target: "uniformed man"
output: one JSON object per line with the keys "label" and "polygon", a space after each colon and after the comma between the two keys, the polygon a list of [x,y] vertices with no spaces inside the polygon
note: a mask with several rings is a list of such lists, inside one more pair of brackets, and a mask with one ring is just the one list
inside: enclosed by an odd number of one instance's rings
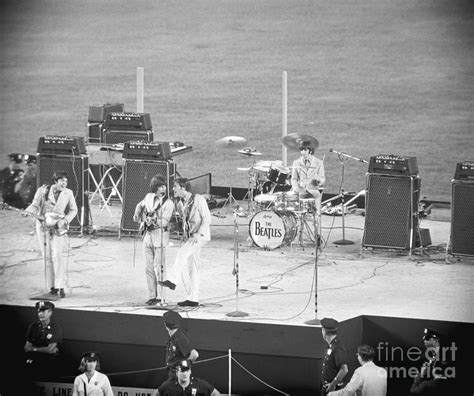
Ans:
{"label": "uniformed man", "polygon": [[164,313],[163,318],[166,329],[169,335],[169,339],[166,346],[166,364],[169,371],[169,378],[175,378],[175,367],[178,362],[186,359],[192,362],[198,360],[199,354],[196,349],[192,348],[191,344],[185,334],[180,329],[181,318],[180,314],[171,310],[169,310]]}
{"label": "uniformed man", "polygon": [[212,396],[217,396],[221,394],[216,388],[204,380],[196,377],[192,377],[191,369],[192,363],[188,360],[180,360],[175,366],[176,378],[171,378],[167,380],[154,392],[153,396],[189,396],[193,395]]}
{"label": "uniformed man", "polygon": [[340,389],[343,385],[342,381],[348,372],[347,357],[346,349],[344,345],[337,335],[337,330],[338,322],[332,318],[324,318],[321,320],[322,330],[322,335],[328,346],[323,360],[321,378],[321,393],[324,395],[333,390]]}
{"label": "uniformed man", "polygon": [[26,367],[33,379],[44,379],[44,376],[53,376],[57,375],[58,361],[62,339],[62,327],[52,321],[53,311],[55,307],[53,303],[49,301],[38,301],[35,306],[37,310],[38,319],[39,320],[29,325],[26,335],[26,341],[24,346],[24,350],[26,354]]}

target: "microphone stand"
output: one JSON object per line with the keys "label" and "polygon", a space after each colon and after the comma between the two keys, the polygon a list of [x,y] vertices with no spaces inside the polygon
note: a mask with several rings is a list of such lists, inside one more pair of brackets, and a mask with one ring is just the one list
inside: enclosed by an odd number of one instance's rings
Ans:
{"label": "microphone stand", "polygon": [[315,246],[314,261],[314,276],[315,298],[315,318],[304,322],[305,324],[312,325],[320,325],[321,321],[318,318],[318,260],[319,238],[319,228],[316,223],[316,216],[318,215],[318,211],[316,208],[313,218],[313,229],[315,241],[314,246]]}
{"label": "microphone stand", "polygon": [[[164,256],[163,235],[164,231],[163,226],[163,212],[164,202],[163,200],[161,204],[160,225],[160,276],[161,274],[160,279],[162,282],[164,279]],[[164,297],[163,290],[164,292],[164,287],[160,285],[161,289],[161,301],[160,305],[165,306],[163,305],[167,305]],[[165,195],[162,195],[161,198],[164,199]]]}
{"label": "microphone stand", "polygon": [[233,317],[243,317],[248,316],[248,313],[239,311],[238,307],[239,295],[238,293],[239,289],[239,270],[238,259],[239,255],[238,236],[238,231],[239,233],[238,226],[236,212],[234,212],[234,267],[232,273],[236,278],[236,311],[230,312],[226,314],[226,316]]}
{"label": "microphone stand", "polygon": [[[349,245],[354,244],[354,241],[349,240],[345,239],[345,215],[344,194],[344,190],[345,189],[341,188],[341,199],[342,221],[342,230],[343,236],[341,240],[334,241],[333,243],[337,245]],[[344,157],[353,159],[363,163],[368,163],[368,161],[355,157],[345,153],[336,151],[331,148],[328,152],[333,152],[337,154],[341,165],[341,187],[343,186],[344,180]]]}

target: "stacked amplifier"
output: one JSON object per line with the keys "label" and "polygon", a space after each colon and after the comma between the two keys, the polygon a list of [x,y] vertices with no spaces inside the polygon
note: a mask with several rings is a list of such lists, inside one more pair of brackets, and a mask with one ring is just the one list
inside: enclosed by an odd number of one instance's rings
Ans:
{"label": "stacked amplifier", "polygon": [[401,249],[410,250],[414,247],[418,232],[418,208],[420,195],[421,181],[418,175],[418,168],[417,159],[413,157],[381,154],[370,158],[368,172],[366,178],[366,202],[365,223],[362,247]]}
{"label": "stacked amplifier", "polygon": [[150,182],[153,176],[161,176],[166,182],[168,192],[171,196],[173,184],[176,176],[176,165],[171,159],[171,152],[169,142],[128,141],[124,145],[123,157],[124,163],[123,208],[122,206],[121,231],[138,231],[138,224],[133,221],[133,216],[136,206],[150,191]]}
{"label": "stacked amplifier", "polygon": [[89,207],[88,194],[89,188],[88,159],[85,146],[84,137],[74,136],[44,136],[39,139],[37,151],[38,166],[37,177],[38,186],[46,184],[52,184],[52,176],[55,171],[64,170],[68,176],[68,188],[73,191],[78,209],[78,214],[74,220],[70,223],[70,228],[75,229],[80,229],[82,234],[83,227],[89,226]]}
{"label": "stacked amplifier", "polygon": [[461,256],[474,256],[474,161],[465,161],[457,164],[454,177],[451,182],[452,186],[451,213],[451,228],[449,248],[449,252],[454,255]]}

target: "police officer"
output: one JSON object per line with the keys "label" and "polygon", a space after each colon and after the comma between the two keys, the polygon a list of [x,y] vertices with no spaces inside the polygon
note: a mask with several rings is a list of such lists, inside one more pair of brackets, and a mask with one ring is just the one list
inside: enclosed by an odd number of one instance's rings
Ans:
{"label": "police officer", "polygon": [[154,392],[153,396],[189,396],[193,395],[212,396],[217,396],[221,394],[217,389],[206,381],[197,377],[192,377],[191,369],[192,363],[188,360],[180,360],[175,366],[176,378],[171,378],[167,380]]}
{"label": "police officer", "polygon": [[163,318],[166,329],[169,335],[169,339],[166,345],[166,364],[169,371],[169,378],[174,378],[175,374],[175,367],[178,362],[186,359],[192,362],[196,361],[200,354],[191,345],[187,337],[180,328],[181,321],[182,319],[179,313],[172,310],[169,310],[164,313]]}
{"label": "police officer", "polygon": [[48,378],[54,378],[58,375],[59,361],[59,350],[62,340],[62,336],[63,332],[61,326],[52,321],[53,311],[55,307],[53,303],[49,301],[38,301],[35,306],[37,310],[38,321],[30,324],[26,334],[26,341],[24,347],[26,355],[25,364],[31,380],[44,380]]}
{"label": "police officer", "polygon": [[323,318],[321,321],[323,339],[327,342],[328,346],[323,360],[321,378],[321,393],[324,395],[331,391],[342,388],[342,381],[348,372],[347,357],[346,349],[344,345],[337,335],[337,330],[338,322],[332,318]]}

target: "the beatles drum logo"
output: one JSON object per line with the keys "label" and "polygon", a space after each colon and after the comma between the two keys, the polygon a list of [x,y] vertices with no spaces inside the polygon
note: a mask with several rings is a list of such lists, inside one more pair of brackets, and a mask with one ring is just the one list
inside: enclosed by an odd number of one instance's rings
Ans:
{"label": "the beatles drum logo", "polygon": [[270,248],[272,249],[281,246],[286,239],[287,229],[289,227],[284,225],[289,221],[285,212],[276,212],[269,210],[263,210],[263,211],[256,213],[249,223],[249,231],[252,239],[257,246],[265,248]]}

